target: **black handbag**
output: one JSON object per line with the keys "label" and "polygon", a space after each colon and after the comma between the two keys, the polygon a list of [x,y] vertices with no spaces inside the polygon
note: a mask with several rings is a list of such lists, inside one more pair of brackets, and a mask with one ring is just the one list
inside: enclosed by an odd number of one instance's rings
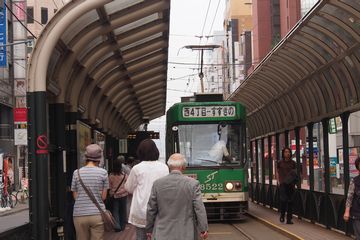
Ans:
{"label": "black handbag", "polygon": [[78,169],[78,176],[81,184],[85,191],[89,197],[99,210],[102,217],[104,223],[104,227],[105,231],[109,232],[114,231],[116,223],[116,222],[112,215],[110,211],[106,210],[104,211],[100,206],[100,205],[93,194],[84,184],[80,176],[80,172]]}

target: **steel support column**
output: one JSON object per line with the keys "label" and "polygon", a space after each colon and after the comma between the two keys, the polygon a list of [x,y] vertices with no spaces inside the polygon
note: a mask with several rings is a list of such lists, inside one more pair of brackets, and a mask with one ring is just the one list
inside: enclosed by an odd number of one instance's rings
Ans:
{"label": "steel support column", "polygon": [[258,185],[259,181],[259,166],[258,151],[258,141],[260,140],[256,139],[255,142],[255,153],[256,169],[256,182]]}
{"label": "steel support column", "polygon": [[30,123],[29,126],[29,139],[28,143],[29,147],[29,159],[32,163],[36,162],[36,164],[31,166],[32,170],[30,183],[31,191],[31,195],[36,198],[33,198],[29,207],[30,219],[32,226],[32,239],[41,240],[49,240],[49,211],[48,188],[48,142],[46,98],[46,91],[40,92],[28,92],[29,114]]}
{"label": "steel support column", "polygon": [[349,130],[349,126],[348,122],[350,114],[349,112],[346,112],[341,115],[342,127],[342,132],[343,150],[343,154],[344,174],[344,182],[345,186],[344,191],[345,196],[347,196],[349,186],[350,182],[349,169],[350,168],[349,163]]}
{"label": "steel support column", "polygon": [[323,141],[324,159],[325,175],[324,173],[325,179],[325,193],[330,193],[330,172],[329,151],[329,141],[328,130],[329,126],[328,122],[329,122],[327,118],[323,120],[322,119],[323,133]]}
{"label": "steel support column", "polygon": [[289,130],[285,130],[284,132],[285,140],[285,147],[289,147]]}
{"label": "steel support column", "polygon": [[[296,153],[295,151],[297,167],[297,172],[298,176],[301,176],[301,172],[302,168],[300,160],[300,127],[299,129],[298,127],[294,129],[295,133]],[[297,184],[297,188],[300,189],[301,189],[301,178],[300,180]]]}
{"label": "steel support column", "polygon": [[268,154],[269,178],[269,188],[271,195],[270,204],[269,204],[272,209],[273,204],[272,197],[273,193],[272,190],[273,172],[273,158],[271,153],[272,147],[272,135],[268,136]]}

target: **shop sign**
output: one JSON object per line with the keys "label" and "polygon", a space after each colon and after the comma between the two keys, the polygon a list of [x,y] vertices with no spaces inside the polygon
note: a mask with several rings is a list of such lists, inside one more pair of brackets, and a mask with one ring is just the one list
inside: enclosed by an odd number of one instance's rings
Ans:
{"label": "shop sign", "polygon": [[27,108],[15,108],[14,111],[14,122],[16,123],[27,122]]}

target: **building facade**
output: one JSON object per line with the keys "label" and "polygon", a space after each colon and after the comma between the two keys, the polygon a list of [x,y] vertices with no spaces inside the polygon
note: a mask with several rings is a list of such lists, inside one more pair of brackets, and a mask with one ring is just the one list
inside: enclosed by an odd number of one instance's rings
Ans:
{"label": "building facade", "polygon": [[244,40],[249,37],[245,32],[250,32],[253,27],[253,23],[251,1],[247,0],[227,0],[226,3],[224,18],[224,27],[226,34],[226,38],[223,46],[224,52],[223,56],[224,60],[223,74],[224,78],[223,91],[225,99],[239,86],[246,76],[246,69],[247,63],[245,55],[247,49],[251,49],[251,46],[244,44],[249,41]]}

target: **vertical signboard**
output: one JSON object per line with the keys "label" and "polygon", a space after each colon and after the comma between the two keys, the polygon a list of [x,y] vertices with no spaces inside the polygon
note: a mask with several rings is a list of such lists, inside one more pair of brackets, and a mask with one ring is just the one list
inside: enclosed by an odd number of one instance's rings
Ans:
{"label": "vertical signboard", "polygon": [[6,42],[7,44],[6,37],[7,39],[6,24],[7,24],[6,13],[5,0],[4,2],[4,6],[2,6],[2,8],[0,12],[0,67],[6,67]]}

